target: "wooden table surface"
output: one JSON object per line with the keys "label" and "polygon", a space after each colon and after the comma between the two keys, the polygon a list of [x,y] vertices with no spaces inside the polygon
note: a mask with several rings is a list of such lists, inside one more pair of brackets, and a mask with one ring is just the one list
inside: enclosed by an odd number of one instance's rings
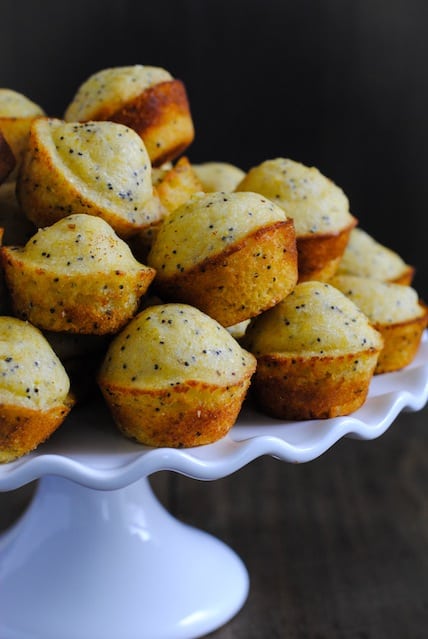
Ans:
{"label": "wooden table surface", "polygon": [[[237,551],[244,561],[250,574],[250,594],[244,607],[229,623],[210,635],[212,639],[426,639],[428,635],[428,407],[416,413],[402,413],[383,436],[373,441],[343,439],[317,460],[301,465],[292,465],[267,456],[256,460],[229,477],[211,482],[202,482],[164,471],[152,477],[153,487],[160,498],[177,517],[219,537]],[[0,525],[3,530],[16,518],[31,498],[33,485],[0,495]]]}

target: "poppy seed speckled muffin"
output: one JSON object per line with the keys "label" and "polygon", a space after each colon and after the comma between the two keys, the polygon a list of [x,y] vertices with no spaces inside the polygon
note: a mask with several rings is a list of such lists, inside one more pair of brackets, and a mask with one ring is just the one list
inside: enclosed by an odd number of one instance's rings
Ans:
{"label": "poppy seed speckled muffin", "polygon": [[141,298],[147,290],[155,274],[154,270],[140,263],[135,259],[126,243],[118,237],[110,226],[102,219],[88,215],[80,214],[67,217],[49,227],[39,230],[24,247],[4,246],[1,250],[2,262],[6,280],[15,314],[22,319],[27,319],[40,328],[49,331],[91,334],[105,334],[117,332],[136,312]]}
{"label": "poppy seed speckled muffin", "polygon": [[417,292],[410,286],[384,282],[368,278],[354,276],[336,275],[330,282],[357,305],[369,319],[373,325],[381,334],[384,340],[384,345],[379,357],[375,372],[377,374],[398,370],[410,364],[414,358],[418,349],[428,321],[428,308],[419,300]]}
{"label": "poppy seed speckled muffin", "polygon": [[112,341],[98,375],[98,383],[120,431],[128,437],[150,446],[188,447],[211,443],[224,436],[235,423],[256,366],[256,359],[243,349],[227,330],[207,315],[187,304],[160,304],[143,310]]}
{"label": "poppy seed speckled muffin", "polygon": [[349,201],[345,194],[333,181],[326,177],[316,167],[310,167],[286,158],[269,159],[251,169],[237,187],[236,191],[254,191],[263,195],[273,201],[284,210],[287,216],[293,219],[295,228],[298,254],[299,281],[312,280],[328,280],[335,272],[348,241],[350,232],[357,222],[356,218],[349,212]]}
{"label": "poppy seed speckled muffin", "polygon": [[255,316],[283,299],[293,288],[297,280],[297,257],[293,222],[286,217],[283,211],[269,200],[255,193],[211,193],[195,195],[188,202],[171,213],[162,224],[147,259],[147,263],[157,271],[154,286],[160,297],[166,301],[184,302],[193,305],[217,320],[224,326],[230,326]]}
{"label": "poppy seed speckled muffin", "polygon": [[69,412],[74,402],[70,389],[69,378],[62,364],[40,331],[29,323],[13,317],[0,316],[0,462],[9,462],[33,450],[50,436],[62,423]]}
{"label": "poppy seed speckled muffin", "polygon": [[203,191],[203,186],[188,159],[184,155],[174,165],[169,168],[163,169],[155,169],[153,172],[154,189],[164,207],[171,212],[183,204],[194,194]]}
{"label": "poppy seed speckled muffin", "polygon": [[415,269],[404,261],[401,256],[391,249],[376,240],[363,229],[356,227],[351,231],[347,245],[337,268],[336,275],[346,275],[366,277],[382,281],[406,285],[410,285],[413,279]]}
{"label": "poppy seed speckled muffin", "polygon": [[145,261],[164,219],[174,210],[186,202],[194,194],[202,191],[202,186],[188,159],[183,156],[173,165],[155,169],[152,172],[153,192],[152,207],[158,214],[157,219],[138,232],[130,241],[131,248],[138,259]]}
{"label": "poppy seed speckled muffin", "polygon": [[257,369],[251,387],[258,404],[267,414],[284,419],[299,420],[328,418],[348,414],[354,411],[364,403],[383,343],[381,335],[370,324],[367,318],[354,303],[330,284],[312,281],[298,284],[290,295],[277,305],[253,320],[241,341],[242,345],[257,357]]}
{"label": "poppy seed speckled muffin", "polygon": [[49,225],[68,215],[82,213],[101,217],[109,223],[120,237],[128,238],[147,224],[145,206],[152,195],[151,166],[145,146],[135,131],[122,125],[110,122],[67,123],[61,120],[50,118],[39,118],[32,125],[27,149],[17,183],[17,196],[23,211],[32,222],[40,227]]}
{"label": "poppy seed speckled muffin", "polygon": [[4,88],[0,88],[0,130],[12,152],[15,159],[14,168],[9,174],[8,179],[12,181],[16,180],[28,142],[30,128],[34,119],[45,115],[42,108],[24,95],[11,89]]}
{"label": "poppy seed speckled muffin", "polygon": [[187,148],[194,138],[194,129],[184,82],[174,78],[166,69],[147,65],[134,65],[103,69],[90,76],[78,89],[73,99],[67,108],[64,117],[68,121],[108,120],[121,123],[133,129],[141,136],[147,149],[153,166],[158,166],[177,157]]}
{"label": "poppy seed speckled muffin", "polygon": [[245,176],[245,171],[236,166],[226,162],[206,162],[199,164],[191,164],[201,182],[203,192],[232,192],[242,180]]}

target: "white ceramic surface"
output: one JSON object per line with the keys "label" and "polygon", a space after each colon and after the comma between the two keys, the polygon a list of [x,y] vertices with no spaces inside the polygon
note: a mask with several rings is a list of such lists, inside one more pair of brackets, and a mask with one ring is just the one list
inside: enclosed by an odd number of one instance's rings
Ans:
{"label": "white ceramic surface", "polygon": [[363,407],[348,417],[300,422],[284,422],[266,417],[247,404],[229,435],[212,445],[182,450],[146,448],[127,440],[117,433],[104,405],[97,401],[74,410],[60,430],[35,452],[12,463],[0,466],[0,490],[11,490],[40,477],[37,493],[28,510],[12,529],[0,537],[0,639],[192,639],[211,632],[231,618],[244,603],[248,592],[248,576],[245,567],[232,550],[211,536],[182,524],[170,516],[158,502],[151,491],[147,477],[159,470],[172,470],[198,479],[213,480],[231,474],[261,455],[270,455],[289,462],[307,462],[322,454],[343,436],[370,439],[380,436],[392,423],[401,410],[420,410],[428,400],[428,339],[426,333],[417,356],[410,366],[401,371],[375,377]]}
{"label": "white ceramic surface", "polygon": [[48,476],[41,479],[35,498],[22,520],[0,539],[0,639],[188,639],[202,636],[226,622],[240,609],[248,594],[248,574],[242,562],[230,548],[214,537],[177,521],[161,506],[152,493],[147,479],[142,479],[123,489],[112,491],[100,491],[88,488],[62,478]]}

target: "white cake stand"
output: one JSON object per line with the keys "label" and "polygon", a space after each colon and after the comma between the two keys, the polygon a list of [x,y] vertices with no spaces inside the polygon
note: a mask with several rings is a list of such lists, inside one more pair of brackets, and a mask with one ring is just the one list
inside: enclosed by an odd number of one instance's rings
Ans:
{"label": "white cake stand", "polygon": [[227,476],[264,454],[289,462],[307,462],[321,455],[343,436],[371,439],[382,435],[402,410],[420,410],[428,400],[428,341],[426,333],[414,362],[403,371],[374,377],[365,405],[351,416],[326,420],[284,423],[264,416],[246,404],[230,434],[213,445],[183,450],[146,448],[125,439],[117,433],[105,407],[98,401],[73,411],[61,429],[34,453],[12,463],[0,466],[0,491],[12,490],[39,478],[38,488],[31,504],[19,521],[0,538],[0,638],[8,639],[192,639],[211,632],[234,616],[246,600],[249,582],[246,568],[233,551],[216,538],[177,521],[159,503],[150,488],[148,477],[156,471],[171,470],[199,480],[213,480]]}

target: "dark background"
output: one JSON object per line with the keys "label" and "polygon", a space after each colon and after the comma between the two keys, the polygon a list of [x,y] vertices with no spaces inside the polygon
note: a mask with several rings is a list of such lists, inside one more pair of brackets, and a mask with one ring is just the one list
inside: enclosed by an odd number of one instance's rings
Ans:
{"label": "dark background", "polygon": [[[61,115],[80,83],[92,73],[105,67],[140,63],[162,66],[186,82],[197,135],[188,155],[193,161],[227,160],[245,169],[268,158],[283,156],[316,166],[343,187],[362,226],[418,268],[415,286],[428,301],[426,225],[428,146],[428,1],[422,0],[176,0],[38,2],[0,1],[0,85],[19,90],[43,106],[50,115]],[[416,413],[403,412],[379,440],[366,442],[344,439],[319,459],[304,465],[285,464],[269,457],[257,460],[222,481],[201,482],[167,473],[163,474],[165,502],[175,515],[219,536],[240,553],[249,569],[252,587],[247,605],[233,621],[212,635],[213,639],[275,639],[426,639],[428,619],[427,409]],[[0,495],[0,530],[20,508],[19,491]]]}
{"label": "dark background", "polygon": [[282,155],[316,167],[342,187],[350,199],[352,212],[369,233],[401,254],[404,259],[418,268],[414,285],[424,299],[428,298],[426,230],[428,143],[428,81],[425,64],[428,57],[428,3],[424,0],[209,0],[118,1],[28,2],[1,1],[0,86],[14,88],[40,104],[51,115],[61,116],[79,85],[92,73],[106,67],[141,63],[164,67],[186,83],[196,130],[196,140],[187,153],[192,161],[217,160],[233,162],[245,170],[266,159]]}

